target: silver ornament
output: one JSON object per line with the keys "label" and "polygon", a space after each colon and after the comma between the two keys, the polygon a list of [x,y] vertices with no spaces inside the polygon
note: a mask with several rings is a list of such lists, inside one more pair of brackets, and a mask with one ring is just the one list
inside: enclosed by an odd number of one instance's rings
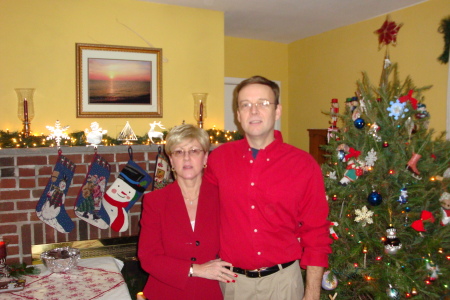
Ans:
{"label": "silver ornament", "polygon": [[391,226],[387,228],[386,233],[387,233],[387,237],[384,243],[385,253],[388,254],[396,254],[402,247],[402,245],[400,241],[396,236],[396,229]]}
{"label": "silver ornament", "polygon": [[386,289],[386,293],[389,299],[400,299],[400,294],[397,289],[393,288],[391,284],[388,285],[390,286]]}

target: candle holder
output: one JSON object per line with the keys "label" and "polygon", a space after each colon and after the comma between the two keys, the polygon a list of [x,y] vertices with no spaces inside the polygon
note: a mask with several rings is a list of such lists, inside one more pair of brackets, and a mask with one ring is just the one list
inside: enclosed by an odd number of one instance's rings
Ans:
{"label": "candle holder", "polygon": [[30,127],[31,121],[34,117],[34,110],[33,97],[35,89],[33,88],[16,88],[15,90],[17,94],[18,100],[18,118],[22,121],[23,125],[22,134],[23,132],[24,137],[29,137],[30,133]]}
{"label": "candle holder", "polygon": [[194,101],[194,116],[197,122],[199,128],[203,128],[203,122],[207,115],[207,109],[206,102],[208,94],[209,93],[193,93]]}
{"label": "candle holder", "polygon": [[8,277],[10,276],[8,267],[6,264],[6,259],[7,255],[6,248],[6,242],[2,240],[0,240],[0,277]]}

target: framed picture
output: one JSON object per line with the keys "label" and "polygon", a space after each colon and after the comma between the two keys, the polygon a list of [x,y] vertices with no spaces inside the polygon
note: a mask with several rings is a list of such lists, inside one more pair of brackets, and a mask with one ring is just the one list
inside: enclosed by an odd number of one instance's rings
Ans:
{"label": "framed picture", "polygon": [[103,117],[107,118],[122,117],[162,117],[162,50],[155,48],[133,47],[89,44],[82,44],[76,43],[77,91],[77,117]]}

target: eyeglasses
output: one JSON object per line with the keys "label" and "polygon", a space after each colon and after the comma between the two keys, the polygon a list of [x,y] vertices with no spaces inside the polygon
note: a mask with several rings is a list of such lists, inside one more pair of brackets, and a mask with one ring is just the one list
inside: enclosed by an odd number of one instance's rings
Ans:
{"label": "eyeglasses", "polygon": [[274,104],[276,103],[272,103],[267,100],[258,100],[257,102],[253,103],[249,101],[245,101],[239,102],[238,106],[240,110],[245,111],[252,110],[250,109],[254,106],[257,108],[268,109],[270,105]]}
{"label": "eyeglasses", "polygon": [[185,153],[187,153],[189,157],[198,157],[201,153],[205,153],[204,152],[202,149],[192,148],[193,149],[185,150],[176,150],[172,152],[172,156],[176,157],[177,158],[181,158],[185,156]]}

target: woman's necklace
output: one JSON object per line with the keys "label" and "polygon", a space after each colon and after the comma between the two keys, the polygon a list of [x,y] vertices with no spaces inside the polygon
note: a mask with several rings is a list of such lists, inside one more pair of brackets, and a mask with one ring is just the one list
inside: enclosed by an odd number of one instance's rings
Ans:
{"label": "woman's necklace", "polygon": [[198,198],[198,196],[197,196],[193,198],[185,198],[187,197],[183,198],[191,204],[189,205],[193,205],[193,202],[197,200]]}

